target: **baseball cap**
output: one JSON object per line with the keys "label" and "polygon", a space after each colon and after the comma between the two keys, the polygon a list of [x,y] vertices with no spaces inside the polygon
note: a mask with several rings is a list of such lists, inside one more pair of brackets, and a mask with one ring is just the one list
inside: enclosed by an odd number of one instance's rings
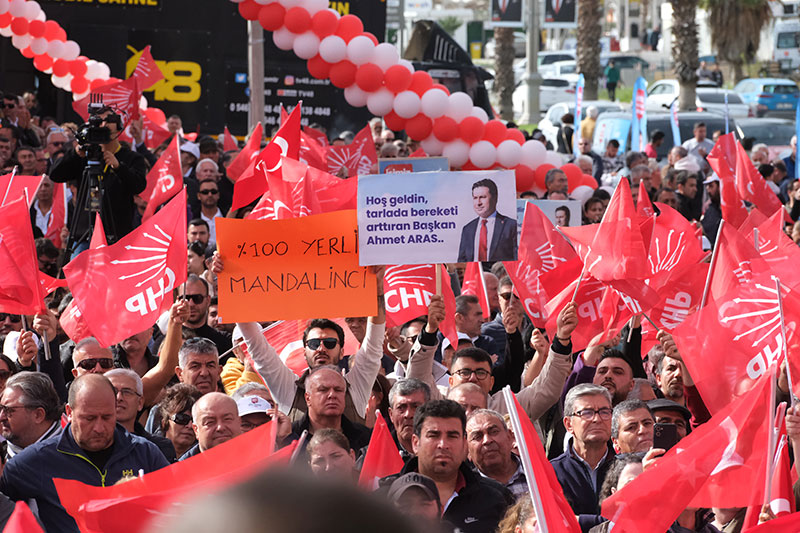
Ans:
{"label": "baseball cap", "polygon": [[719,176],[715,173],[712,174],[712,175],[703,181],[704,186],[714,182],[720,182],[720,180]]}
{"label": "baseball cap", "polygon": [[[457,334],[458,338],[459,341],[464,340],[470,340],[471,342],[471,338],[467,334],[462,332],[458,332]],[[447,347],[451,346],[450,340],[446,337],[443,338],[441,348],[443,352]],[[455,346],[454,349],[457,349],[457,346]]]}
{"label": "baseball cap", "polygon": [[687,408],[677,403],[665,398],[658,398],[653,400],[648,401],[647,404],[651,411],[662,410],[668,410],[681,413],[687,420],[691,419],[692,414]]}
{"label": "baseball cap", "polygon": [[391,485],[388,492],[388,497],[390,501],[395,502],[404,494],[406,490],[412,487],[416,487],[423,490],[429,499],[436,501],[438,506],[441,508],[441,503],[439,497],[438,489],[434,481],[430,478],[424,475],[414,472],[409,472],[398,477]]}
{"label": "baseball cap", "polygon": [[243,397],[237,400],[238,416],[243,416],[256,413],[264,413],[273,407],[271,403],[259,396],[252,395]]}
{"label": "baseball cap", "polygon": [[196,159],[200,159],[200,154],[199,147],[195,142],[187,141],[181,145],[180,150],[187,152],[195,156]]}

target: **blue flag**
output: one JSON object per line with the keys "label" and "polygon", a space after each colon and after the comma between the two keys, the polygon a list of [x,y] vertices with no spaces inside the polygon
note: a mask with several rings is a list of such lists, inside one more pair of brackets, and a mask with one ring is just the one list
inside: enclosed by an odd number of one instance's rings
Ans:
{"label": "blue flag", "polygon": [[681,138],[679,126],[679,122],[677,106],[678,99],[676,98],[672,103],[670,107],[670,121],[672,132],[673,140],[673,144],[676,146],[681,145]]}
{"label": "blue flag", "polygon": [[573,141],[573,153],[576,158],[581,154],[579,147],[581,135],[582,105],[585,81],[584,81],[584,74],[580,74],[576,86],[575,115]]}
{"label": "blue flag", "polygon": [[638,151],[642,151],[643,145],[643,141],[646,142],[647,135],[646,122],[646,81],[643,77],[639,77],[634,84],[631,127],[631,150]]}

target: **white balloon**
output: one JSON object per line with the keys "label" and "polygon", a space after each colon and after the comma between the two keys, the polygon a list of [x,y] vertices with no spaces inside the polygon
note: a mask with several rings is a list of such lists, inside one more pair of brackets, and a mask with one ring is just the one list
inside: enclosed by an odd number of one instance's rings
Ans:
{"label": "white balloon", "polygon": [[312,16],[318,12],[327,9],[329,4],[328,0],[302,0],[301,6],[305,8]]}
{"label": "white balloon", "polygon": [[0,0],[0,14],[4,14],[8,11],[10,7],[10,3],[9,0]]}
{"label": "white balloon", "polygon": [[240,3],[244,1],[245,0],[230,0],[231,2],[236,3]]}
{"label": "white balloon", "polygon": [[446,115],[452,118],[457,122],[461,122],[465,118],[469,117],[472,110],[473,103],[471,98],[465,92],[457,92],[449,95]]}
{"label": "white balloon", "polygon": [[520,163],[521,147],[516,141],[508,139],[499,144],[496,151],[497,153],[497,162],[505,168],[511,168],[515,167]]}
{"label": "white balloon", "polygon": [[332,35],[326,37],[320,42],[319,53],[322,59],[330,64],[334,64],[345,59],[347,55],[347,45],[343,39],[338,36]]}
{"label": "white balloon", "polygon": [[552,151],[547,151],[545,158],[545,162],[552,165],[556,167],[561,167],[564,163],[561,155],[556,152]]}
{"label": "white balloon", "polygon": [[407,68],[412,74],[415,70],[412,63],[409,61],[405,59],[400,59],[397,63]]}
{"label": "white balloon", "polygon": [[570,197],[574,199],[578,200],[583,204],[593,195],[594,191],[591,187],[584,185],[579,185],[570,193]]}
{"label": "white balloon", "polygon": [[384,72],[392,66],[398,64],[399,59],[399,55],[396,47],[389,43],[381,43],[374,47],[371,61],[380,67]]}
{"label": "white balloon", "polygon": [[279,49],[284,50],[292,50],[294,42],[296,35],[290,31],[284,26],[277,30],[273,32],[273,42]]}
{"label": "white balloon", "polygon": [[532,169],[535,169],[545,162],[545,158],[547,152],[544,144],[536,140],[528,140],[522,146],[522,150],[520,158],[520,164],[524,165]]}
{"label": "white balloon", "polygon": [[302,59],[310,59],[317,55],[319,51],[320,39],[313,31],[307,31],[296,38],[294,42],[293,47],[295,54]]}
{"label": "white balloon", "polygon": [[301,4],[302,0],[279,0],[279,1],[287,10],[293,7],[299,6]]}
{"label": "white balloon", "polygon": [[46,16],[43,10],[41,10],[38,14],[35,20],[46,21]]}
{"label": "white balloon", "polygon": [[73,93],[73,100],[76,101],[86,97],[91,91],[89,90],[81,94],[79,94]]}
{"label": "white balloon", "polygon": [[347,46],[347,57],[354,65],[361,65],[370,61],[375,46],[371,39],[363,35],[359,35],[350,40]]}
{"label": "white balloon", "polygon": [[488,168],[495,163],[497,154],[494,146],[490,141],[481,140],[471,146],[469,152],[469,159],[477,168],[484,169]]}
{"label": "white balloon", "polygon": [[145,109],[146,109],[150,106],[148,106],[148,102],[145,96],[143,94],[140,98],[140,108]]}
{"label": "white balloon", "polygon": [[438,156],[442,154],[444,148],[444,144],[440,141],[432,134],[420,143],[421,146],[426,153],[431,156]]}
{"label": "white balloon", "polygon": [[449,98],[447,94],[440,89],[430,89],[425,92],[421,98],[421,108],[423,113],[430,118],[434,119],[444,115],[447,109]]}
{"label": "white balloon", "polygon": [[[256,3],[260,5],[266,5],[276,0],[254,0],[255,2]],[[231,0],[234,1],[237,3],[239,3],[244,0]]]}
{"label": "white balloon", "polygon": [[65,45],[64,41],[54,40],[48,43],[47,52],[48,55],[55,60],[56,59],[60,59],[64,55]]}
{"label": "white balloon", "polygon": [[414,91],[403,91],[396,96],[394,100],[394,109],[398,116],[402,118],[409,119],[414,117],[420,112],[421,104],[420,98]]}
{"label": "white balloon", "polygon": [[77,58],[80,54],[80,48],[78,44],[74,41],[68,40],[64,45],[64,51],[62,54],[62,58],[66,60],[71,61]]}
{"label": "white balloon", "polygon": [[30,45],[32,41],[32,36],[25,34],[27,35],[12,35],[12,43],[17,49],[22,50]]}
{"label": "white balloon", "polygon": [[10,2],[9,11],[13,17],[20,17],[24,16],[26,9],[25,0],[11,0]]}
{"label": "white balloon", "polygon": [[24,17],[30,21],[36,20],[39,15],[42,11],[40,5],[34,0],[30,0],[25,3],[25,10]]}
{"label": "white balloon", "polygon": [[488,115],[485,110],[477,106],[473,106],[470,116],[473,116],[478,118],[485,124],[489,119]]}
{"label": "white balloon", "polygon": [[87,69],[85,76],[87,80],[92,80],[97,79],[98,75],[100,71],[99,63],[95,60],[90,59],[86,61]]}
{"label": "white balloon", "polygon": [[5,37],[10,37],[14,34],[13,33],[10,28],[10,26],[5,26],[7,27],[0,27],[0,35],[4,36]]}
{"label": "white balloon", "polygon": [[352,85],[344,89],[344,95],[345,99],[351,106],[359,108],[367,105],[368,98],[368,94],[357,86],[354,82]]}
{"label": "white balloon", "polygon": [[389,113],[393,108],[394,98],[394,94],[386,88],[382,88],[368,95],[367,100],[367,108],[372,114],[381,117]]}
{"label": "white balloon", "polygon": [[37,38],[32,40],[29,46],[34,53],[34,54],[39,55],[46,53],[48,49],[48,42],[43,38]]}
{"label": "white balloon", "polygon": [[110,78],[110,67],[106,64],[102,62],[99,62],[99,68],[101,69],[99,75],[98,74],[97,79],[101,79],[105,80],[109,78]]}
{"label": "white balloon", "polygon": [[54,86],[67,90],[69,90],[70,83],[73,77],[70,73],[65,76],[61,77],[55,75],[51,76],[51,80]]}
{"label": "white balloon", "polygon": [[470,147],[463,140],[456,140],[446,144],[442,152],[442,156],[447,157],[451,168],[455,169],[460,168],[469,160],[469,153]]}

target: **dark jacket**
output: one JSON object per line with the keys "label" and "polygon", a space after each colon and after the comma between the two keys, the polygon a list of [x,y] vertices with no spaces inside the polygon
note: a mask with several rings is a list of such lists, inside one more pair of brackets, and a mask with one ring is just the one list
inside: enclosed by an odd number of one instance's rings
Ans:
{"label": "dark jacket", "polygon": [[563,489],[566,498],[578,518],[582,531],[587,531],[604,520],[600,515],[599,493],[606,475],[614,461],[615,453],[612,447],[608,445],[608,452],[597,469],[597,477],[596,490],[593,486],[588,466],[576,456],[572,447],[572,439],[570,439],[567,451],[551,461],[556,476]]}
{"label": "dark jacket", "polygon": [[134,435],[144,438],[157,446],[170,464],[176,461],[176,454],[173,443],[168,438],[148,433],[142,425],[137,421],[134,425]]}
{"label": "dark jacket", "polygon": [[[443,501],[441,505],[447,505],[442,516],[443,520],[451,524],[463,533],[481,533],[494,532],[509,506],[515,503],[513,495],[504,486],[492,479],[481,476],[473,470],[465,462],[460,465],[459,472],[465,484],[450,502]],[[418,459],[415,457],[408,461],[399,473],[379,480],[379,492],[384,492],[388,490],[392,482],[400,476],[410,472],[418,472]]]}
{"label": "dark jacket", "polygon": [[[117,169],[107,168],[103,178],[104,193],[101,216],[105,232],[110,236],[109,245],[132,231],[135,206],[133,197],[146,189],[146,163],[143,156],[122,146],[114,155],[120,163]],[[52,168],[50,176],[53,181],[59,183],[74,180],[83,185],[83,172],[86,165],[86,159],[79,156],[74,149],[70,149]],[[89,229],[94,223],[94,215],[85,210],[82,205],[76,205],[75,213],[76,221],[76,234],[72,236],[79,242],[83,240],[88,242],[91,236]],[[86,198],[77,198],[77,202],[83,202]]]}
{"label": "dark jacket", "polygon": [[128,434],[120,424],[116,426],[114,436],[114,448],[102,471],[97,468],[73,439],[69,423],[60,436],[29,446],[7,463],[0,479],[0,491],[15,501],[35,499],[39,510],[39,517],[47,532],[78,532],[78,526],[61,505],[54,483],[53,478],[73,479],[92,486],[110,486],[126,475],[136,475],[140,469],[147,473],[163,468],[169,464],[157,447],[143,438]]}
{"label": "dark jacket", "polygon": [[[509,260],[517,257],[517,226],[516,219],[510,218],[497,212],[491,242],[487,244],[487,260],[491,262],[502,260]],[[460,243],[457,262],[470,262],[475,260],[475,236],[481,219],[477,217],[465,225],[462,230]]]}
{"label": "dark jacket", "polygon": [[[358,451],[369,444],[371,434],[371,430],[365,426],[351,421],[346,417],[342,415],[341,426],[341,431],[349,441],[351,450]],[[309,437],[303,444],[302,453],[305,453],[305,448],[310,439],[311,431],[310,420],[307,412],[301,418],[292,424],[292,432],[298,435],[302,435],[303,431],[308,431]]]}
{"label": "dark jacket", "polygon": [[192,447],[187,450],[177,461],[183,461],[199,454],[202,453],[199,447],[199,443],[195,443]]}
{"label": "dark jacket", "polygon": [[18,371],[24,371],[41,372],[48,375],[53,383],[55,389],[59,396],[59,399],[63,402],[67,402],[67,391],[64,371],[59,354],[60,346],[57,340],[51,340],[49,344],[51,355],[51,359],[47,360],[45,356],[44,343],[42,342],[36,358],[31,366],[27,367],[22,366],[17,359],[15,363]]}
{"label": "dark jacket", "polygon": [[720,203],[715,203],[711,202],[702,217],[701,222],[704,233],[713,247],[717,234],[720,222],[722,218],[721,207]]}

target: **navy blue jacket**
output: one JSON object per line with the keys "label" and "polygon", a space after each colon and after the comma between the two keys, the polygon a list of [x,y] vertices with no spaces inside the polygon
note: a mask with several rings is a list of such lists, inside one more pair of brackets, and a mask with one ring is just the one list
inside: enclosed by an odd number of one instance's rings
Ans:
{"label": "navy blue jacket", "polygon": [[169,463],[156,445],[143,438],[129,434],[120,424],[115,427],[113,451],[102,472],[95,466],[74,440],[71,431],[71,424],[67,424],[61,435],[27,447],[7,463],[0,479],[0,491],[14,501],[35,499],[39,510],[39,519],[48,533],[59,532],[79,532],[77,525],[61,504],[52,478],[76,480],[92,486],[110,486],[126,475],[137,475],[140,469],[147,473],[166,467]]}
{"label": "navy blue jacket", "polygon": [[608,452],[598,468],[596,490],[592,486],[591,476],[588,466],[575,456],[572,450],[572,439],[570,439],[568,450],[551,461],[553,468],[567,500],[578,518],[582,531],[586,532],[594,526],[604,521],[600,514],[599,494],[607,473],[614,461],[616,455],[612,447],[608,446]]}

